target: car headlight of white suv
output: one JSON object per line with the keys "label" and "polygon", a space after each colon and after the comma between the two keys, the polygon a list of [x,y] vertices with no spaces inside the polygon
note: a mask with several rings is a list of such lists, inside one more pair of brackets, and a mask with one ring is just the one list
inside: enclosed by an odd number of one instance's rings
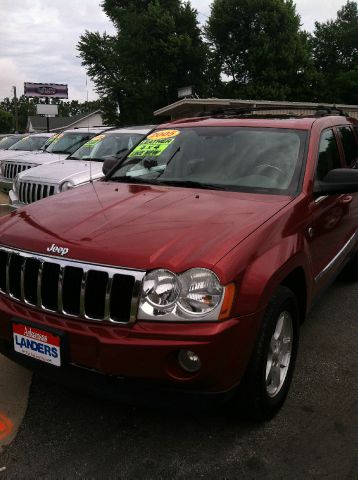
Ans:
{"label": "car headlight of white suv", "polygon": [[69,181],[65,181],[60,185],[59,190],[60,192],[64,192],[70,189],[74,188],[74,187],[73,183]]}
{"label": "car headlight of white suv", "polygon": [[138,319],[147,320],[199,321],[218,320],[225,290],[215,273],[205,268],[193,268],[180,274],[176,274],[166,269],[162,269],[154,270],[146,274],[143,280],[141,296],[139,306]]}

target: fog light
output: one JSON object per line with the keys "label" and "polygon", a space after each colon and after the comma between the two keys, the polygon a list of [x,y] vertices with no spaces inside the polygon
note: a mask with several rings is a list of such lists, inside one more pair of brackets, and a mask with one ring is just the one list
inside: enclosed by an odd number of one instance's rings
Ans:
{"label": "fog light", "polygon": [[201,366],[201,361],[198,355],[193,352],[194,351],[184,350],[180,350],[178,354],[178,361],[181,367],[186,371],[190,373],[194,373],[200,370]]}

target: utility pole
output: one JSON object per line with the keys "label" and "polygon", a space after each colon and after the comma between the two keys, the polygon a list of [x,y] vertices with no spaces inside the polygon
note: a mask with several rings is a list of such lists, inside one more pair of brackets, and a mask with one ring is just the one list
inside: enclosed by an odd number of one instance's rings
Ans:
{"label": "utility pole", "polygon": [[[49,134],[50,130],[50,124],[49,115],[46,115],[47,131]],[[46,104],[49,104],[49,99],[47,96],[45,100]]]}
{"label": "utility pole", "polygon": [[15,133],[18,133],[19,129],[18,114],[18,106],[16,90],[16,86],[13,86],[14,99],[15,113]]}

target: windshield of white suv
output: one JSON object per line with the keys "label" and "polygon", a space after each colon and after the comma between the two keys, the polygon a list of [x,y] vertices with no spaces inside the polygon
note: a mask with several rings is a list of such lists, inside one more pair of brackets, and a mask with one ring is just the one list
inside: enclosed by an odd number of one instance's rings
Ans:
{"label": "windshield of white suv", "polygon": [[87,142],[85,144],[69,157],[69,159],[84,160],[101,161],[123,155],[123,153],[133,148],[144,136],[143,134],[114,132],[112,133],[106,133],[98,135]]}
{"label": "windshield of white suv", "polygon": [[76,151],[77,149],[91,138],[95,136],[95,133],[88,133],[90,132],[83,133],[77,132],[79,133],[62,133],[55,138],[50,144],[47,148],[46,152],[53,153],[65,153],[70,154]]}
{"label": "windshield of white suv", "polygon": [[48,140],[47,136],[42,137],[38,136],[26,136],[15,144],[10,147],[9,150],[10,150],[33,151],[41,149],[44,143]]}
{"label": "windshield of white suv", "polygon": [[48,146],[60,135],[58,134],[53,135],[52,137],[48,137],[46,142],[42,145],[41,150],[46,151],[47,151]]}
{"label": "windshield of white suv", "polygon": [[11,136],[5,137],[0,140],[0,150],[6,150],[19,141],[22,137],[23,136],[18,136],[14,135],[16,136]]}
{"label": "windshield of white suv", "polygon": [[108,180],[129,183],[140,183],[227,190],[283,194],[292,194],[298,190],[304,149],[307,135],[304,131],[286,129],[239,127],[198,127],[190,128],[158,130],[149,135],[133,149]]}

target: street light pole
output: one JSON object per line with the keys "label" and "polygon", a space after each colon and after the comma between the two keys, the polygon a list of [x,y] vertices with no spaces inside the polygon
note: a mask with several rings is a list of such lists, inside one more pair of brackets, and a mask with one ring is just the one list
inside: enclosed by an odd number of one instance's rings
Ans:
{"label": "street light pole", "polygon": [[14,99],[15,113],[15,130],[17,134],[19,129],[18,114],[18,106],[16,90],[16,86],[13,86]]}

